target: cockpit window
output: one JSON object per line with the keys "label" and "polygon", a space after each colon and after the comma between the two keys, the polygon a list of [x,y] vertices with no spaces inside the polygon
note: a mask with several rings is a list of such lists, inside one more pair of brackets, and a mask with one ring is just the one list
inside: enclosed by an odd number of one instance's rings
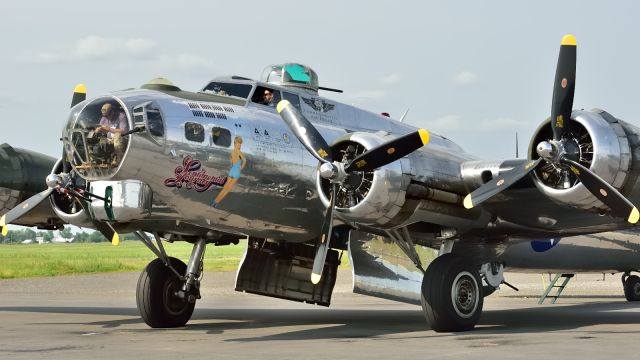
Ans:
{"label": "cockpit window", "polygon": [[229,83],[219,82],[214,81],[208,84],[202,91],[206,93],[224,96],[231,96],[246,99],[248,98],[252,88],[252,85],[246,84]]}
{"label": "cockpit window", "polygon": [[272,107],[275,107],[277,103],[281,100],[281,96],[280,91],[265,87],[261,86],[258,86],[255,91],[252,97],[251,102]]}

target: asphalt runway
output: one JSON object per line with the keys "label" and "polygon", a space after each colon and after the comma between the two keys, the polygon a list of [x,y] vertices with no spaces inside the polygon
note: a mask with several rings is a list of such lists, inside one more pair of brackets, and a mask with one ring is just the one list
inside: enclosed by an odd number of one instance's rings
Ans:
{"label": "asphalt runway", "polygon": [[203,299],[198,303],[192,320],[185,329],[149,329],[138,316],[135,301],[136,273],[103,274],[0,281],[0,358],[21,359],[155,359],[160,358],[261,359],[354,358],[378,359],[417,358],[527,358],[560,358],[601,359],[606,357],[630,359],[639,357],[640,304],[627,303],[623,298],[619,277],[608,277],[604,282],[601,275],[579,276],[568,287],[568,297],[560,299],[556,305],[537,305],[537,294],[541,293],[543,276],[537,275],[511,275],[506,279],[522,288],[520,294],[506,288],[485,299],[485,310],[476,330],[459,334],[437,333],[429,330],[419,307],[350,293],[350,272],[341,271],[331,309],[232,291],[235,274],[208,272],[203,282]]}

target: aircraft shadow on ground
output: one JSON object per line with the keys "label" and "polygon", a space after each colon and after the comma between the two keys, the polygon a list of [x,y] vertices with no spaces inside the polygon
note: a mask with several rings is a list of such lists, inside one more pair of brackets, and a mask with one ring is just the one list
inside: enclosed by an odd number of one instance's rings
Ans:
{"label": "aircraft shadow on ground", "polygon": [[[275,334],[227,339],[232,342],[250,342],[280,340],[338,339],[374,338],[387,335],[402,334],[402,338],[446,336],[458,336],[462,339],[473,339],[483,335],[506,334],[520,334],[570,330],[596,325],[619,325],[640,323],[640,312],[635,311],[637,304],[622,302],[613,303],[595,303],[555,306],[546,305],[527,308],[485,311],[475,331],[453,334],[436,334],[428,331],[429,329],[419,308],[415,310],[382,310],[306,309],[197,309],[190,323],[185,328],[160,330],[156,329],[120,329],[135,332],[172,331],[192,331],[216,334],[239,330],[274,329]],[[84,307],[0,307],[0,312],[36,312],[66,314],[86,314],[124,316],[125,318],[71,324],[92,325],[107,328],[117,328],[142,324],[136,308]],[[598,333],[598,330],[584,330],[588,333]],[[50,324],[63,324],[58,322]]]}

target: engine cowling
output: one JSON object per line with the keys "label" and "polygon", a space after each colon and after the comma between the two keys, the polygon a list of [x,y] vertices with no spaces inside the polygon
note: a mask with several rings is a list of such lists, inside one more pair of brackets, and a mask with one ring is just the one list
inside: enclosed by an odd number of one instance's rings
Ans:
{"label": "engine cowling", "polygon": [[[355,172],[350,174],[344,182],[336,198],[336,215],[344,220],[383,227],[392,223],[395,218],[399,215],[405,202],[406,190],[410,183],[411,179],[409,158],[404,158],[370,172]],[[366,133],[356,132],[346,134],[335,141],[331,147],[336,160],[350,161],[356,156],[391,139],[380,133]],[[325,206],[329,207],[330,182],[317,174],[318,191],[321,200]]]}
{"label": "engine cowling", "polygon": [[[628,133],[638,133],[638,129],[631,125],[621,121],[604,111],[598,109],[589,111],[582,110],[573,112],[564,137],[566,140],[565,145],[568,149],[579,154],[578,162],[588,168],[617,189],[625,195],[625,185],[629,182],[632,163],[631,149]],[[571,171],[547,163],[534,171],[534,183],[539,190],[552,199],[560,203],[587,210],[594,210],[607,209],[605,205],[589,192]],[[529,158],[534,159],[540,158],[536,150],[536,145],[553,137],[548,119],[538,127],[529,146]]]}
{"label": "engine cowling", "polygon": [[[68,195],[54,191],[49,198],[50,203],[54,213],[58,217],[65,223],[71,224],[80,227],[86,227],[91,228],[93,225],[87,214],[77,200]],[[60,174],[63,170],[62,159],[59,159],[50,172],[54,174]],[[75,174],[72,174],[71,178],[72,182],[79,186],[85,186],[85,180]]]}

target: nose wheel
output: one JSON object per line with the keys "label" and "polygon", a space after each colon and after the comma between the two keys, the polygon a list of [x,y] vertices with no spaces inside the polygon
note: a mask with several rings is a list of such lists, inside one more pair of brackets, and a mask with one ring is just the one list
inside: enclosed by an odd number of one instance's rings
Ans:
{"label": "nose wheel", "polygon": [[483,298],[482,285],[479,273],[476,267],[464,261],[462,257],[452,254],[445,254],[435,259],[426,270],[421,287],[421,303],[426,318],[433,330],[439,332],[453,332],[471,330],[477,323],[481,315],[483,304]]}

